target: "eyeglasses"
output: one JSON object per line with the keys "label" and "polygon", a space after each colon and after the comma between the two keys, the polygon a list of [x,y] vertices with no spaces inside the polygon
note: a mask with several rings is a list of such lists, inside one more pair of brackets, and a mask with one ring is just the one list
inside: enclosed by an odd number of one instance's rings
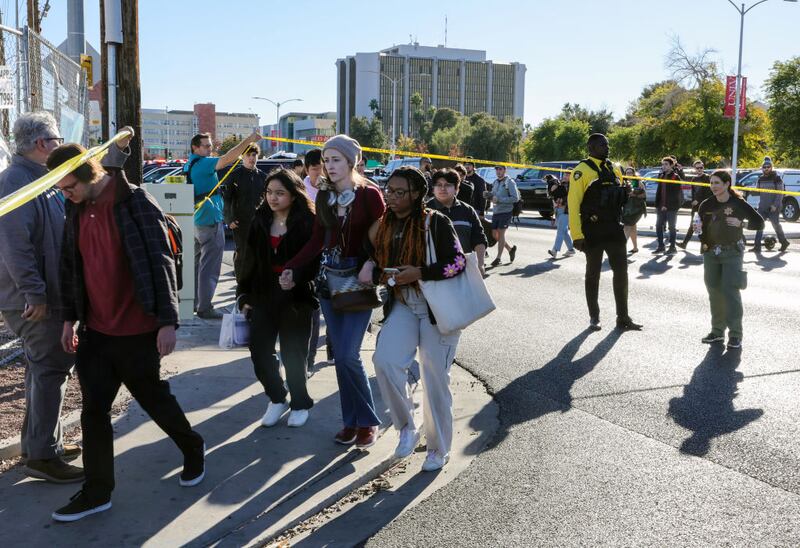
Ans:
{"label": "eyeglasses", "polygon": [[435,189],[441,190],[445,190],[455,188],[455,185],[451,183],[444,183],[442,184],[436,184],[432,187]]}
{"label": "eyeglasses", "polygon": [[403,199],[409,192],[408,190],[400,189],[393,189],[390,187],[384,188],[384,192],[387,197],[394,196],[399,199]]}
{"label": "eyeglasses", "polygon": [[58,186],[59,190],[63,193],[70,193],[70,194],[74,192],[75,188],[75,187],[81,182],[77,180],[71,184],[63,186]]}

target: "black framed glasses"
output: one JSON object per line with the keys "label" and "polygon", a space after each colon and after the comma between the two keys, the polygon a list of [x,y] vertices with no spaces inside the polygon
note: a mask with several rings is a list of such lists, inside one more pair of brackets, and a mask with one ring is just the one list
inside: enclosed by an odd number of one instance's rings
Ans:
{"label": "black framed glasses", "polygon": [[393,189],[389,187],[384,188],[384,193],[387,197],[391,196],[395,196],[399,199],[403,199],[410,191],[403,189]]}

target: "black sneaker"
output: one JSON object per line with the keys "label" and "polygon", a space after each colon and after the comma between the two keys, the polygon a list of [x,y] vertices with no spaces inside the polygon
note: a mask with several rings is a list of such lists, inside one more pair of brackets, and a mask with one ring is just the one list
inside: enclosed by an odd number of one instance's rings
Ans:
{"label": "black sneaker", "polygon": [[728,350],[729,349],[740,349],[742,346],[742,342],[741,338],[735,337],[729,337],[727,345]]}
{"label": "black sneaker", "polygon": [[712,344],[712,343],[724,341],[724,336],[720,334],[716,334],[711,332],[700,340],[705,344]]}
{"label": "black sneaker", "polygon": [[205,473],[205,455],[206,447],[204,442],[201,450],[195,450],[189,455],[185,455],[184,467],[179,480],[180,486],[185,487],[190,487],[198,485],[204,479]]}
{"label": "black sneaker", "polygon": [[761,253],[761,249],[760,245],[759,247],[754,246],[748,250],[748,252],[759,253]]}
{"label": "black sneaker", "polygon": [[689,243],[685,241],[683,242],[677,243],[676,245],[682,249],[684,249],[685,250],[688,244]]}
{"label": "black sneaker", "polygon": [[671,245],[667,251],[666,253],[669,254],[674,254],[677,252],[676,247],[675,245]]}
{"label": "black sneaker", "polygon": [[83,468],[66,463],[60,456],[55,458],[38,460],[34,459],[28,459],[23,470],[26,476],[45,480],[49,482],[63,484],[81,482],[85,479]]}
{"label": "black sneaker", "polygon": [[598,331],[602,330],[599,318],[590,318],[589,330],[592,331]]}
{"label": "black sneaker", "polygon": [[643,329],[643,325],[635,323],[632,319],[628,317],[628,318],[617,319],[616,324],[617,329],[623,331],[639,331]]}
{"label": "black sneaker", "polygon": [[785,242],[781,244],[779,252],[785,252],[789,246],[790,244],[790,242],[789,241],[785,241]]}
{"label": "black sneaker", "polygon": [[654,254],[660,254],[665,252],[665,248],[663,246],[659,246],[651,253]]}
{"label": "black sneaker", "polygon": [[77,521],[89,515],[109,510],[112,506],[110,498],[100,499],[93,499],[85,495],[84,491],[80,491],[70,498],[70,503],[55,511],[51,515],[53,520],[61,522],[72,522]]}
{"label": "black sneaker", "polygon": [[212,310],[200,311],[197,312],[197,316],[200,318],[210,320],[218,320],[223,318],[223,314],[217,310],[211,309]]}
{"label": "black sneaker", "polygon": [[492,267],[496,267],[500,265],[501,261],[501,260],[499,257],[492,261],[491,265]]}
{"label": "black sneaker", "polygon": [[517,250],[517,246],[513,246],[509,252],[510,263],[512,263],[514,262]]}

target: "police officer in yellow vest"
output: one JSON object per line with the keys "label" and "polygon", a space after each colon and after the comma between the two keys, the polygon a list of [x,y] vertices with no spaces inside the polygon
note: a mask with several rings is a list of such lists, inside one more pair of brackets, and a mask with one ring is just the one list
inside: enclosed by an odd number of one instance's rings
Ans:
{"label": "police officer in yellow vest", "polygon": [[590,329],[596,331],[601,330],[598,298],[600,276],[604,252],[608,257],[613,273],[613,287],[617,312],[616,327],[621,330],[640,330],[642,326],[633,322],[628,314],[628,285],[626,241],[621,220],[623,207],[627,198],[627,187],[623,182],[621,171],[609,161],[609,142],[605,135],[597,133],[590,135],[587,145],[589,157],[578,164],[571,174],[568,198],[569,210],[578,214],[570,214],[569,225],[576,249],[585,253],[586,257],[585,291],[590,318]]}

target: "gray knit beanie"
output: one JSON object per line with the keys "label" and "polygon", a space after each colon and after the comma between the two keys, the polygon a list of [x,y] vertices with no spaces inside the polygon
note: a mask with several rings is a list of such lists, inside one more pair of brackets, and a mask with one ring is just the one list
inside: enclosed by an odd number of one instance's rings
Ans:
{"label": "gray knit beanie", "polygon": [[330,148],[334,149],[342,153],[349,163],[354,166],[358,164],[362,154],[362,150],[360,144],[355,139],[343,134],[339,134],[326,141],[322,152]]}

